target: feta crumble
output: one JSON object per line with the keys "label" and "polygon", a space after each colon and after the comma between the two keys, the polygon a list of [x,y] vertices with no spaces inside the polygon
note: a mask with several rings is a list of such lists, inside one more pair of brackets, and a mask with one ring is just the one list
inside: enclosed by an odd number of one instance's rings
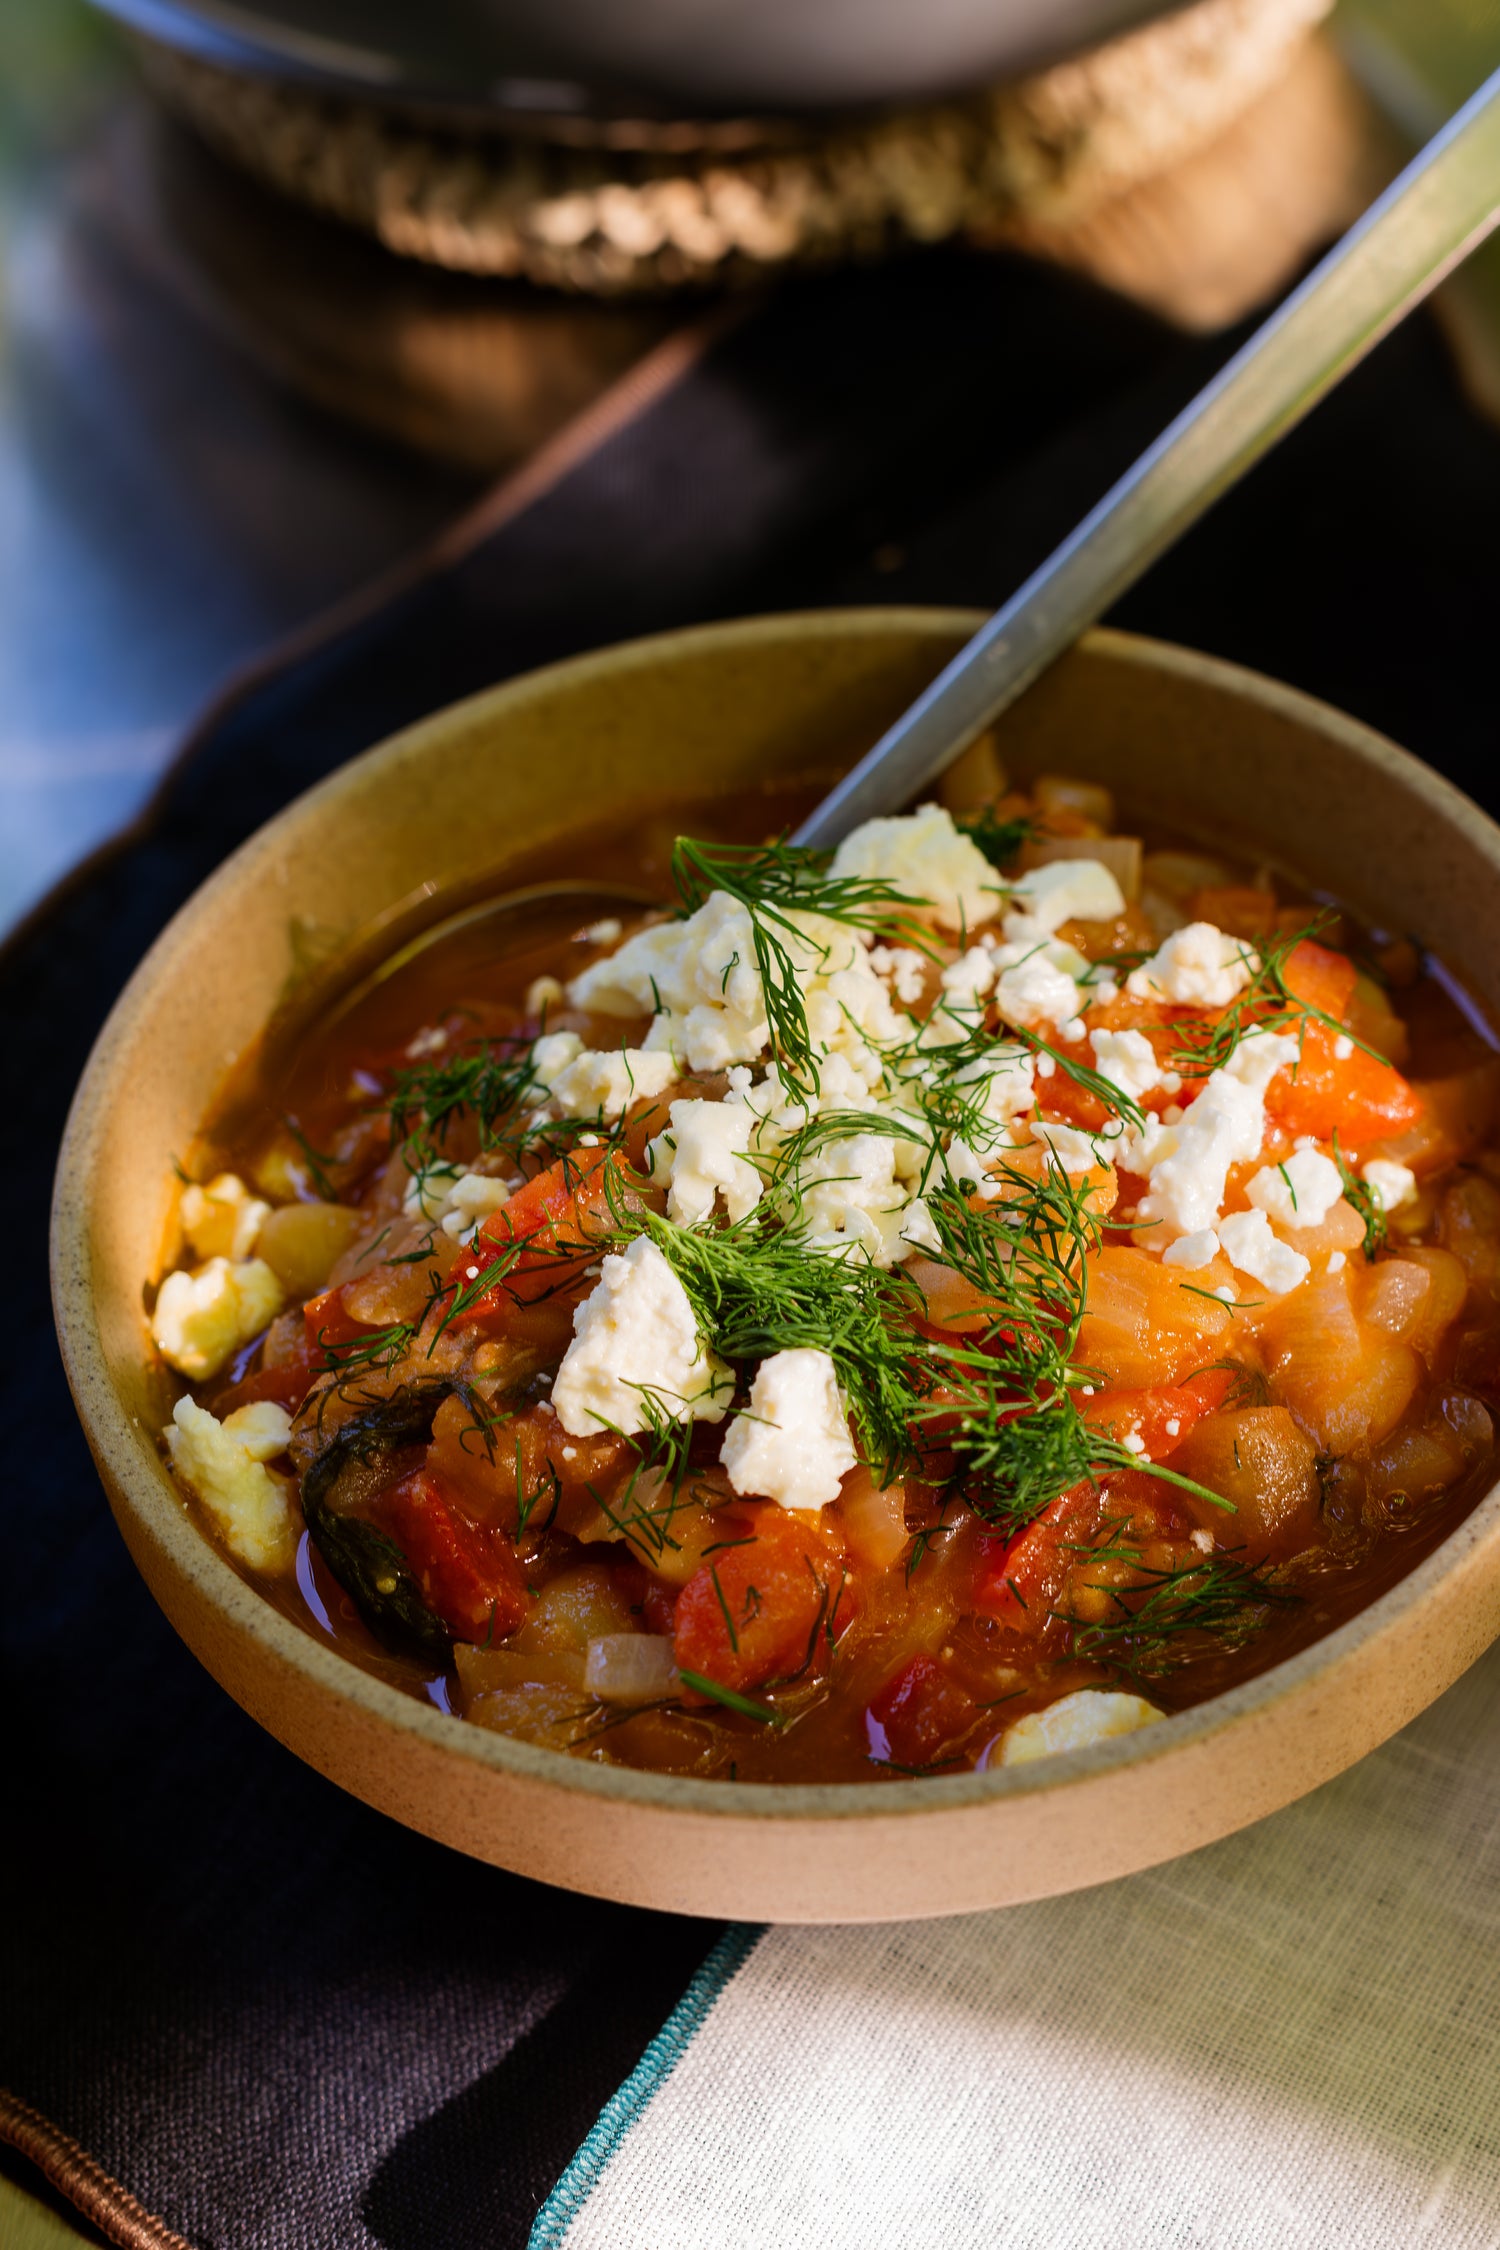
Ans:
{"label": "feta crumble", "polygon": [[291,1416],[274,1402],[259,1402],[238,1409],[221,1422],[187,1396],[178,1401],[164,1436],[173,1469],[198,1497],[227,1546],[247,1566],[259,1572],[282,1574],[295,1565],[299,1525],[290,1481],[264,1464],[285,1451],[291,1434]]}
{"label": "feta crumble", "polygon": [[1120,1094],[1135,1103],[1161,1082],[1160,1066],[1154,1049],[1145,1034],[1138,1030],[1116,1031],[1101,1029],[1091,1033],[1091,1044],[1099,1074]]}
{"label": "feta crumble", "polygon": [[1371,1159],[1362,1168],[1362,1177],[1372,1194],[1379,1209],[1386,1213],[1392,1212],[1417,1196],[1417,1178],[1410,1168],[1397,1162],[1383,1159]]}
{"label": "feta crumble", "polygon": [[1311,1269],[1309,1259],[1285,1244],[1273,1233],[1264,1209],[1254,1209],[1233,1214],[1219,1221],[1218,1234],[1221,1245],[1235,1267],[1277,1295],[1284,1295],[1307,1279]]}
{"label": "feta crumble", "polygon": [[1292,1231],[1320,1226],[1344,1193],[1339,1167],[1314,1147],[1299,1147],[1280,1165],[1266,1167],[1251,1177],[1245,1191],[1251,1205],[1264,1211],[1277,1224]]}
{"label": "feta crumble", "polygon": [[1228,1062],[1211,1074],[1198,1097],[1175,1126],[1150,1118],[1145,1133],[1133,1137],[1123,1160],[1130,1171],[1148,1176],[1151,1190],[1138,1206],[1141,1220],[1163,1222],[1171,1236],[1197,1233],[1216,1224],[1230,1166],[1258,1158],[1264,1134],[1264,1094],[1277,1071],[1294,1060],[1298,1051],[1295,1038],[1260,1030],[1242,1038]]}
{"label": "feta crumble", "polygon": [[1206,922],[1195,922],[1171,933],[1152,958],[1130,973],[1125,989],[1135,997],[1164,1000],[1176,1005],[1196,1005],[1213,1009],[1225,1009],[1248,985],[1258,958],[1251,946]]}
{"label": "feta crumble", "polygon": [[815,1510],[838,1498],[843,1477],[858,1464],[831,1355],[819,1349],[800,1348],[781,1351],[759,1364],[746,1409],[735,1416],[723,1440],[720,1459],[736,1492],[772,1499],[789,1509]]}
{"label": "feta crumble", "polygon": [[605,1256],[598,1285],[574,1312],[574,1337],[553,1380],[552,1403],[564,1430],[571,1436],[592,1435],[605,1428],[630,1435],[650,1427],[648,1396],[667,1419],[718,1422],[724,1417],[734,1380],[703,1344],[686,1291],[658,1246],[642,1235],[624,1253]]}
{"label": "feta crumble", "polygon": [[669,1130],[648,1143],[647,1160],[653,1181],[669,1185],[668,1216],[677,1225],[696,1225],[708,1220],[720,1198],[731,1222],[745,1218],[760,1200],[763,1179],[749,1153],[759,1119],[744,1102],[693,1100],[672,1102]]}
{"label": "feta crumble", "polygon": [[929,904],[937,922],[959,930],[990,920],[996,913],[1001,884],[994,868],[970,838],[957,830],[947,809],[930,803],[907,815],[872,819],[853,831],[838,847],[829,870],[833,878],[859,877],[887,882],[896,889]]}
{"label": "feta crumble", "polygon": [[151,1322],[152,1339],[168,1364],[193,1381],[203,1381],[219,1372],[233,1354],[260,1334],[283,1308],[284,1295],[280,1281],[270,1266],[258,1258],[234,1262],[217,1255],[192,1274],[182,1269],[166,1276],[159,1288]]}
{"label": "feta crumble", "polygon": [[551,1079],[550,1097],[563,1115],[616,1120],[637,1101],[651,1099],[663,1092],[678,1074],[672,1053],[623,1048],[612,1050],[583,1050]]}
{"label": "feta crumble", "polygon": [[1028,926],[1013,934],[1009,914],[1003,926],[1005,935],[1026,938],[1037,928],[1049,935],[1071,920],[1112,921],[1125,912],[1126,902],[1114,874],[1100,861],[1082,858],[1051,861],[1020,876],[1011,887],[1009,896]]}

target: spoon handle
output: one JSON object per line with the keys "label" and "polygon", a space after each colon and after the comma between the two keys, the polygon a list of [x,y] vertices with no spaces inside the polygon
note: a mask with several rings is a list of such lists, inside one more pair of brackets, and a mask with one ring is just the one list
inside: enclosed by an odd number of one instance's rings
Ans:
{"label": "spoon handle", "polygon": [[801,825],[795,842],[829,848],[865,819],[899,809],[924,787],[1137,579],[1219,496],[1229,489],[1481,241],[1500,218],[1500,77],[1496,71],[1339,242]]}

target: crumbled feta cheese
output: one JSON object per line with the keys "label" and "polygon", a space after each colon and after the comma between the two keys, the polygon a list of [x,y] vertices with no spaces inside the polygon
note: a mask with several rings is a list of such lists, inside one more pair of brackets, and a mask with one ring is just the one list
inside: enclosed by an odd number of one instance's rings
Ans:
{"label": "crumbled feta cheese", "polygon": [[1003,1192],[1002,1184],[989,1178],[983,1161],[961,1136],[954,1134],[951,1139],[943,1160],[948,1174],[961,1194],[970,1194],[977,1191],[985,1201],[996,1200]]}
{"label": "crumbled feta cheese", "polygon": [[268,1401],[237,1409],[223,1423],[185,1396],[174,1407],[173,1421],[164,1434],[173,1469],[198,1497],[229,1549],[250,1567],[262,1573],[285,1573],[295,1565],[298,1531],[291,1480],[268,1469],[265,1462],[286,1450],[292,1422],[286,1410]]}
{"label": "crumbled feta cheese", "polygon": [[1195,922],[1171,933],[1153,957],[1129,974],[1126,990],[1134,996],[1217,1009],[1226,1008],[1249,983],[1258,957],[1249,945],[1206,922]]}
{"label": "crumbled feta cheese", "polygon": [[403,1214],[439,1223],[446,1234],[459,1240],[472,1233],[482,1219],[508,1202],[511,1184],[497,1178],[463,1171],[455,1163],[430,1163],[410,1178],[403,1201]]}
{"label": "crumbled feta cheese", "polygon": [[1328,1257],[1326,1271],[1331,1274],[1341,1272],[1347,1263],[1346,1254],[1343,1250],[1336,1250]]}
{"label": "crumbled feta cheese", "polygon": [[1051,1160],[1069,1175],[1081,1175],[1112,1162],[1117,1135],[1101,1132],[1092,1133],[1046,1119],[1038,1119],[1032,1126],[1033,1137],[1047,1147]]}
{"label": "crumbled feta cheese", "polygon": [[750,915],[742,903],[717,890],[686,920],[662,922],[638,932],[612,953],[584,969],[568,986],[568,998],[575,1007],[617,1016],[653,1015],[647,1047],[679,1054],[693,1070],[714,1071],[757,1059],[770,1040]]}
{"label": "crumbled feta cheese", "polygon": [[913,1006],[920,1000],[925,990],[928,964],[924,956],[914,948],[899,946],[875,946],[869,956],[870,968],[888,983],[896,999],[906,1006]]}
{"label": "crumbled feta cheese", "polygon": [[191,1380],[202,1381],[217,1373],[238,1350],[262,1332],[282,1309],[285,1294],[272,1268],[260,1259],[235,1262],[215,1256],[193,1274],[181,1270],[168,1275],[160,1285],[152,1318],[152,1336],[165,1361]]}
{"label": "crumbled feta cheese", "polygon": [[1099,1073],[1126,1098],[1136,1102],[1159,1083],[1161,1074],[1157,1056],[1148,1038],[1139,1030],[1116,1031],[1100,1029],[1091,1033],[1091,1044]]}
{"label": "crumbled feta cheese", "polygon": [[1194,1530],[1190,1535],[1191,1542],[1198,1551],[1204,1554],[1211,1554],[1215,1548],[1212,1533],[1204,1529],[1200,1528]]}
{"label": "crumbled feta cheese", "polygon": [[1003,965],[995,996],[999,1013],[1006,1022],[1029,1027],[1038,1022],[1058,1025],[1078,1015],[1083,997],[1075,978],[1042,951],[1032,951],[1016,962],[1005,965],[1003,952],[996,957]]}
{"label": "crumbled feta cheese", "polygon": [[[882,1133],[854,1131],[823,1143],[799,1166],[794,1179],[784,1183],[789,1213],[812,1247],[837,1250],[851,1233],[871,1251],[878,1263],[889,1263],[878,1221],[900,1209],[908,1200],[908,1190],[897,1182],[897,1158],[902,1146]],[[874,1236],[861,1219],[876,1221]]]}
{"label": "crumbled feta cheese", "polygon": [[1007,1730],[1001,1747],[1000,1764],[1008,1766],[1080,1748],[1132,1732],[1163,1719],[1164,1713],[1140,1697],[1125,1692],[1085,1689],[1066,1695],[1039,1711],[1025,1715]]}
{"label": "crumbled feta cheese", "polygon": [[1343,1192],[1342,1181],[1337,1165],[1315,1148],[1298,1148],[1281,1165],[1267,1166],[1250,1178],[1245,1191],[1251,1205],[1264,1211],[1275,1223],[1292,1231],[1320,1226]]}
{"label": "crumbled feta cheese", "polygon": [[658,1246],[642,1235],[623,1253],[605,1257],[598,1284],[574,1312],[574,1336],[553,1381],[552,1401],[565,1432],[576,1437],[611,1428],[629,1435],[650,1426],[645,1400],[648,1393],[668,1419],[722,1421],[733,1379],[702,1343],[686,1291]]}
{"label": "crumbled feta cheese", "polygon": [[238,1175],[225,1171],[204,1186],[190,1184],[183,1192],[180,1209],[182,1227],[196,1259],[203,1260],[218,1256],[238,1262],[251,1258],[260,1228],[272,1208],[267,1202],[253,1197]]}
{"label": "crumbled feta cheese", "polygon": [[484,1218],[502,1207],[509,1199],[512,1187],[507,1182],[490,1176],[465,1173],[453,1183],[448,1192],[445,1207],[440,1216],[443,1229],[450,1236],[463,1238],[470,1234]]}
{"label": "crumbled feta cheese", "polygon": [[1144,1439],[1134,1430],[1125,1435],[1121,1441],[1124,1449],[1137,1456],[1145,1454],[1147,1448]]}
{"label": "crumbled feta cheese", "polygon": [[1235,1267],[1277,1295],[1288,1293],[1306,1279],[1311,1269],[1308,1259],[1279,1240],[1272,1230],[1264,1209],[1237,1212],[1221,1220],[1218,1227],[1219,1242]]}
{"label": "crumbled feta cheese", "polygon": [[584,941],[595,946],[614,946],[622,936],[623,924],[617,917],[603,917],[590,925],[581,933]]}
{"label": "crumbled feta cheese", "polygon": [[417,1032],[406,1046],[404,1052],[407,1060],[420,1061],[442,1052],[448,1046],[448,1034],[444,1026],[425,1027]]}
{"label": "crumbled feta cheese", "polygon": [[524,1004],[528,1015],[540,1019],[560,1006],[564,999],[564,987],[554,975],[542,974],[531,981],[527,988]]}
{"label": "crumbled feta cheese", "polygon": [[938,1255],[943,1249],[942,1237],[925,1200],[917,1196],[901,1211],[898,1232],[899,1241],[906,1251],[921,1249]]}
{"label": "crumbled feta cheese", "polygon": [[1076,1016],[1060,1024],[1058,1028],[1059,1038],[1066,1044],[1076,1044],[1082,1041],[1085,1035],[1086,1025],[1082,1016]]}
{"label": "crumbled feta cheese", "polygon": [[758,1121],[754,1112],[744,1103],[681,1099],[670,1106],[670,1129],[649,1143],[648,1163],[652,1179],[669,1186],[668,1217],[679,1225],[695,1225],[709,1218],[720,1196],[731,1222],[744,1218],[760,1200],[763,1178],[748,1154]]}
{"label": "crumbled feta cheese", "polygon": [[981,946],[973,946],[942,970],[939,983],[943,994],[952,1005],[963,1008],[975,1008],[993,987],[996,977],[996,967],[993,953]]}
{"label": "crumbled feta cheese", "polygon": [[721,1447],[721,1461],[736,1492],[772,1499],[791,1509],[814,1510],[838,1498],[842,1479],[857,1463],[832,1357],[823,1350],[803,1348],[781,1351],[761,1363],[753,1381],[748,1408],[734,1417]]}
{"label": "crumbled feta cheese", "polygon": [[[1100,861],[1081,858],[1052,861],[1017,878],[1009,893],[1030,925],[1037,925],[1049,935],[1070,920],[1112,921],[1125,911],[1125,900],[1114,874]],[[1011,935],[1008,916],[1005,935]]]}
{"label": "crumbled feta cheese", "polygon": [[853,831],[837,848],[830,871],[833,878],[861,877],[890,883],[895,889],[930,905],[936,919],[945,926],[957,929],[977,925],[995,916],[1001,884],[994,868],[968,836],[957,830],[947,809],[930,803],[908,815],[872,819]]}
{"label": "crumbled feta cheese", "polygon": [[1170,1437],[1175,1438],[1181,1434],[1181,1423],[1180,1418],[1174,1417],[1167,1420],[1164,1425],[1165,1433]]}
{"label": "crumbled feta cheese", "polygon": [[611,1050],[583,1050],[550,1080],[551,1099],[564,1115],[616,1120],[637,1101],[657,1097],[679,1075],[671,1052],[649,1052],[636,1047]]}
{"label": "crumbled feta cheese", "polygon": [[583,1052],[583,1041],[577,1033],[570,1031],[543,1034],[533,1045],[531,1056],[531,1071],[544,1095],[549,1092],[554,1079]]}
{"label": "crumbled feta cheese", "polygon": [[1163,1252],[1163,1264],[1195,1271],[1201,1270],[1211,1263],[1219,1248],[1218,1235],[1211,1229],[1205,1229],[1180,1237]]}
{"label": "crumbled feta cheese", "polygon": [[[951,1084],[961,1092],[965,1101],[977,1105],[985,1123],[1001,1130],[1014,1120],[1030,1112],[1036,1103],[1034,1081],[1038,1062],[1031,1050],[1020,1046],[997,1044],[962,1064],[953,1075]],[[1039,1059],[1051,1063],[1050,1056]]]}
{"label": "crumbled feta cheese", "polygon": [[1276,1072],[1297,1057],[1296,1039],[1261,1030],[1243,1038],[1226,1064],[1211,1074],[1199,1096],[1177,1124],[1168,1126],[1151,1119],[1144,1135],[1136,1136],[1123,1160],[1129,1171],[1148,1175],[1151,1189],[1138,1208],[1142,1220],[1163,1222],[1173,1235],[1197,1233],[1213,1225],[1218,1218],[1230,1165],[1258,1158],[1264,1134],[1264,1094]]}
{"label": "crumbled feta cheese", "polygon": [[1351,1058],[1354,1052],[1354,1042],[1348,1035],[1340,1033],[1335,1040],[1333,1050],[1335,1061],[1345,1061]]}
{"label": "crumbled feta cheese", "polygon": [[1389,1213],[1415,1197],[1418,1189],[1414,1172],[1405,1165],[1385,1159],[1371,1159],[1362,1168],[1362,1178],[1371,1191],[1379,1210]]}

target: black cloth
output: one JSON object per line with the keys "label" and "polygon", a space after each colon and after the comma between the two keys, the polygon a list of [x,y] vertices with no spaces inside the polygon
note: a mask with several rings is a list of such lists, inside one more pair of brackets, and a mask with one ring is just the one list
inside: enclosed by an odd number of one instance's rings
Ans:
{"label": "black cloth", "polygon": [[[1027,266],[954,253],[787,287],[535,505],[369,617],[264,677],[218,712],[143,830],[62,890],[0,957],[7,1088],[0,1119],[9,1318],[0,1370],[8,1438],[0,1644],[7,1723],[5,1911],[0,1921],[0,2080],[56,2122],[200,2250],[502,2250],[524,2242],[537,2205],[717,1934],[714,1927],[571,1898],[471,1863],[376,1816],[301,1766],[238,1711],[177,1643],[135,1576],[110,1519],[62,1382],[45,1290],[45,1189],[72,1085],[111,1000],[158,929],[217,862],[291,795],[407,720],[502,676],[598,643],[710,616],[855,600],[997,603],[1238,340],[1191,343],[1086,286]],[[1423,318],[1402,331],[1130,595],[1115,620],[1258,665],[1384,726],[1485,801],[1496,801],[1492,620],[1500,606],[1500,437],[1460,399],[1437,331]]]}

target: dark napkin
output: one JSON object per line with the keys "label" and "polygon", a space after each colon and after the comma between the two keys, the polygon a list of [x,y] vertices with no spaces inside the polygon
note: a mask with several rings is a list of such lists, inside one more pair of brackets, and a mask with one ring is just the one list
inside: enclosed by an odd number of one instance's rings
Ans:
{"label": "dark napkin", "polygon": [[[176,1642],[128,1565],[73,1418],[52,1337],[45,1278],[45,1190],[72,1085],[115,993],[165,920],[222,857],[294,793],[408,719],[495,679],[591,645],[713,615],[850,600],[997,602],[1203,379],[1234,339],[1189,343],[1088,287],[1024,265],[942,252],[892,268],[787,286],[524,510],[357,621],[264,670],[212,716],[144,828],[57,893],[0,957],[8,1093],[0,1111],[10,1321],[0,1371],[12,1466],[5,1479],[0,1645],[7,1713],[5,1909],[0,1928],[0,2078],[199,2250],[498,2250],[524,2242],[538,2204],[713,1942],[715,1927],[577,1899],[471,1863],[376,1816],[304,1768],[244,1718]],[[1118,621],[1261,665],[1380,724],[1491,801],[1495,690],[1488,627],[1500,604],[1500,439],[1460,399],[1438,334],[1424,319],[1403,330],[1122,605]]]}

